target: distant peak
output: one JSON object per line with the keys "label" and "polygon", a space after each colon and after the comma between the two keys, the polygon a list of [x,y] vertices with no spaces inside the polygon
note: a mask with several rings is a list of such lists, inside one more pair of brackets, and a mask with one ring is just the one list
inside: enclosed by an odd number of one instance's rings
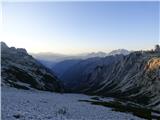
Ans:
{"label": "distant peak", "polygon": [[118,50],[114,50],[109,53],[109,55],[115,55],[120,54],[127,55],[131,52],[125,49],[116,49]]}

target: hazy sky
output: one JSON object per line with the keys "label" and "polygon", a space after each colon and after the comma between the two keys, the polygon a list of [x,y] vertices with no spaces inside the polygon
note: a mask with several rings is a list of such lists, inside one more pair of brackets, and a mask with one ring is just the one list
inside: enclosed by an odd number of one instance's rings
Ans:
{"label": "hazy sky", "polygon": [[148,49],[153,48],[154,45],[158,43],[159,39],[159,11],[160,3],[156,2],[45,2],[11,3],[7,2],[2,4],[3,32],[2,41],[6,42],[9,46],[22,47],[27,49],[27,51],[36,53],[39,52],[49,52],[69,54],[83,53],[84,52],[103,51],[107,52],[113,49],[124,48],[130,50]]}

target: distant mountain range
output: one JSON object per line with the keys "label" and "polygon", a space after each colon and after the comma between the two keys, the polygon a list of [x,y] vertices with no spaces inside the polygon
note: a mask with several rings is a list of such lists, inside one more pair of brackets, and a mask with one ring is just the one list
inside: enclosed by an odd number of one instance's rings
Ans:
{"label": "distant mountain range", "polygon": [[33,57],[40,61],[43,64],[49,68],[51,68],[56,64],[65,60],[73,60],[82,59],[86,59],[96,57],[105,57],[110,55],[114,55],[121,54],[126,55],[130,53],[130,51],[123,49],[117,49],[119,50],[114,50],[108,53],[102,52],[98,52],[86,53],[74,55],[68,55],[53,53],[45,52],[47,53],[36,53],[38,54],[31,53]]}
{"label": "distant mountain range", "polygon": [[126,55],[130,53],[130,51],[123,49],[117,49],[119,50],[114,50],[108,53],[102,52],[98,52],[86,53],[74,55],[68,55],[53,53],[48,52],[40,53],[34,54],[36,53],[31,53],[33,56],[34,57],[37,59],[49,61],[54,61],[52,62],[57,61],[72,59],[85,59],[93,57],[104,57],[110,55],[122,54]]}
{"label": "distant mountain range", "polygon": [[1,82],[2,86],[9,86],[18,88],[23,89],[31,89],[33,88],[41,90],[54,91],[61,91],[60,83],[59,82],[57,78],[52,71],[47,68],[40,63],[30,55],[29,55],[25,49],[12,47],[9,48],[4,42],[1,42],[1,73],[2,77]]}
{"label": "distant mountain range", "polygon": [[48,62],[51,64],[46,64],[48,63],[47,61],[43,61],[41,60],[40,62],[51,69],[60,77],[64,74],[64,72],[68,70],[68,68],[69,68],[79,62],[87,60],[95,60],[107,57],[108,56],[128,55],[130,52],[127,50],[123,49],[120,49],[112,51],[109,53],[100,52],[94,53],[96,52],[90,53],[82,57],[76,58],[69,59],[54,63],[55,62]]}

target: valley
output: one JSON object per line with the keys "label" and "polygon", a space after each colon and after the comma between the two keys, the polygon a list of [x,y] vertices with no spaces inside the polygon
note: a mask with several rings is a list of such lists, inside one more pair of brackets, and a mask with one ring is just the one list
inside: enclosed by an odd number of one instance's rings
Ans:
{"label": "valley", "polygon": [[60,62],[49,68],[27,53],[25,49],[20,48],[8,47],[5,43],[1,42],[2,54],[2,79],[1,83],[2,89],[2,118],[6,120],[15,119],[26,120],[44,120],[52,119],[57,120],[104,120],[108,119],[115,120],[122,120],[159,119],[160,117],[160,87],[159,89],[160,81],[160,52],[155,50],[145,51],[136,51],[129,54],[118,54],[101,57],[93,57],[85,59],[68,59]]}

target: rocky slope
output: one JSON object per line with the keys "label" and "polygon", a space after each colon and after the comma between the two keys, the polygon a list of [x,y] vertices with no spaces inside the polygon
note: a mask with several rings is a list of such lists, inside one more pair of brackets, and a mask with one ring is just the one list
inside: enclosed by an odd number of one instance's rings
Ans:
{"label": "rocky slope", "polygon": [[126,56],[121,55],[117,56],[111,56],[104,58],[95,59],[91,59],[85,60],[80,63],[75,65],[66,72],[62,78],[63,78],[65,85],[68,89],[68,91],[73,92],[80,92],[84,93],[91,94],[106,96],[110,96],[132,101],[153,109],[160,110],[160,52],[148,51],[146,52],[134,52]]}
{"label": "rocky slope", "polygon": [[[112,69],[111,72],[107,73],[107,68],[104,68],[99,71],[96,70],[96,71],[92,73],[91,78],[93,75],[95,80],[99,79],[98,75],[99,76],[102,75],[106,75],[105,79],[103,79],[103,83],[95,90],[87,90],[84,92],[89,92],[106,96],[113,96],[124,99],[130,100],[140,104],[160,110],[160,59],[160,53],[143,52],[143,53],[139,52],[135,52],[127,56],[122,60],[115,64]],[[96,76],[94,75],[97,74]]]}
{"label": "rocky slope", "polygon": [[87,88],[90,88],[91,82],[98,84],[102,83],[101,78],[99,75],[99,79],[97,82],[94,78],[90,78],[92,73],[95,72],[93,71],[102,67],[100,66],[105,66],[112,67],[112,64],[116,63],[118,61],[123,58],[123,55],[116,55],[114,56],[110,56],[103,58],[98,57],[94,58],[90,58],[86,60],[82,60],[76,64],[69,68],[61,75],[61,79],[63,82],[67,91],[73,91],[78,92]]}
{"label": "rocky slope", "polygon": [[17,49],[13,47],[9,48],[5,43],[1,42],[1,71],[2,81],[1,83],[3,87],[5,85],[23,89],[28,89],[35,88],[41,90],[53,91],[57,91],[57,92],[61,90],[60,85],[56,76],[48,69],[41,64],[31,56],[29,55],[25,49],[17,48]]}
{"label": "rocky slope", "polygon": [[68,69],[81,61],[81,59],[74,59],[72,60],[65,60],[61,62],[59,62],[56,64],[51,68],[56,74],[60,79],[61,77]]}

